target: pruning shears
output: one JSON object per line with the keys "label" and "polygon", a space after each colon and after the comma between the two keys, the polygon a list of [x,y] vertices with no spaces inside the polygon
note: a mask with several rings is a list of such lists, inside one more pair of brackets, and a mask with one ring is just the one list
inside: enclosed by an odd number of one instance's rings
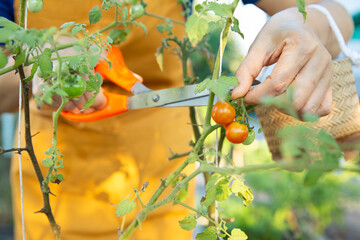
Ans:
{"label": "pruning shears", "polygon": [[[208,102],[209,91],[205,90],[199,93],[195,93],[196,84],[158,90],[152,90],[146,87],[125,65],[120,49],[113,46],[111,50],[108,51],[107,58],[111,63],[111,69],[108,62],[104,60],[102,61],[95,67],[95,71],[99,73],[105,79],[107,79],[125,90],[133,94],[133,96],[127,96],[104,91],[104,94],[107,98],[107,105],[102,109],[93,113],[83,114],[74,114],[66,111],[62,111],[62,115],[69,120],[80,122],[87,122],[100,120],[123,113],[129,110],[156,107],[174,107],[197,106],[206,106]],[[258,85],[260,81],[254,80],[253,85]]]}

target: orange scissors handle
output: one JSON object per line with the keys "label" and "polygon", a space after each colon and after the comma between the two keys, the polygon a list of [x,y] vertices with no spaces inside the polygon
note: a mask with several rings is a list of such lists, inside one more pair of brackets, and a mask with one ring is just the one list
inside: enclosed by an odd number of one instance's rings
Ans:
{"label": "orange scissors handle", "polygon": [[[133,87],[135,83],[140,81],[126,66],[120,49],[113,46],[111,50],[108,51],[107,57],[106,57],[108,61],[103,60],[97,64],[94,70],[100,74],[103,78],[111,81],[131,93]],[[74,114],[66,111],[62,111],[62,116],[70,120],[80,122],[87,122],[100,120],[109,117],[128,111],[127,102],[128,97],[124,95],[116,94],[104,91],[103,93],[107,98],[107,102],[106,106],[102,109],[92,113],[86,114]],[[108,62],[111,62],[111,68]]]}
{"label": "orange scissors handle", "polygon": [[[108,61],[104,60],[97,64],[94,70],[100,74],[104,78],[102,79],[107,79],[111,81],[117,85],[130,92],[135,83],[140,81],[126,66],[120,49],[113,46],[108,52],[107,57]],[[109,65],[108,60],[111,64],[111,68]]]}
{"label": "orange scissors handle", "polygon": [[107,98],[107,102],[106,106],[102,109],[101,110],[86,114],[74,114],[69,112],[63,111],[62,112],[62,116],[70,120],[78,122],[87,122],[100,120],[109,117],[125,112],[128,110],[127,103],[127,99],[128,97],[124,95],[116,94],[104,91],[104,94]]}

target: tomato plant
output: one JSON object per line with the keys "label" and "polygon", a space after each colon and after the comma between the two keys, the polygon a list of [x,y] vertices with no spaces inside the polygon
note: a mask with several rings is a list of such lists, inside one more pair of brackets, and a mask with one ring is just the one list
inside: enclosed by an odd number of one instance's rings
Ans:
{"label": "tomato plant", "polygon": [[73,98],[81,96],[85,92],[86,88],[86,83],[83,77],[77,74],[71,74],[64,78],[61,83],[61,88],[67,93],[68,97]]}
{"label": "tomato plant", "polygon": [[211,114],[213,120],[217,123],[221,125],[226,125],[230,123],[234,120],[236,113],[234,107],[229,103],[225,101],[219,101],[213,106]]}
{"label": "tomato plant", "polygon": [[234,121],[233,121],[225,127],[226,131],[225,130],[226,137],[229,141],[236,144],[244,142],[248,136],[248,127],[244,124]]}

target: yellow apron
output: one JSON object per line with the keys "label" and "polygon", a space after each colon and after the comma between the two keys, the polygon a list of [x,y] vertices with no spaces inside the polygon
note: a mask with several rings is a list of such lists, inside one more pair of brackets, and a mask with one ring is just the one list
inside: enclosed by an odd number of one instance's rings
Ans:
{"label": "yellow apron", "polygon": [[[153,108],[155,109],[134,110],[121,115],[100,121],[89,123],[74,123],[61,118],[58,125],[58,146],[64,157],[64,168],[61,172],[66,180],[59,185],[50,184],[51,191],[57,196],[50,196],[52,208],[57,222],[61,227],[62,239],[69,240],[95,239],[108,240],[117,239],[117,229],[121,224],[122,219],[115,216],[116,204],[132,195],[134,187],[140,189],[145,180],[149,182],[149,186],[141,196],[145,204],[160,184],[160,179],[168,176],[184,159],[179,159],[169,162],[170,151],[181,153],[190,150],[189,143],[191,139],[191,126],[187,124],[189,121],[187,108]],[[142,20],[149,30],[147,37],[141,27],[134,27],[126,42],[120,45],[127,65],[130,69],[144,78],[144,84],[153,89],[159,89],[182,85],[182,75],[180,61],[176,55],[165,54],[165,73],[160,71],[155,60],[154,54],[164,36],[154,29],[162,21],[145,16]],[[48,220],[44,214],[34,213],[42,208],[43,204],[39,184],[28,156],[23,153],[22,160],[23,174],[26,236],[28,240],[53,239]],[[95,0],[45,0],[43,9],[40,13],[28,15],[28,28],[45,28],[60,25],[65,22],[74,21],[80,23],[88,23],[88,12],[96,4],[100,5],[101,1]],[[170,204],[149,215],[142,227],[136,231],[131,239],[141,240],[182,239],[190,239],[190,233],[181,229],[177,223],[188,213],[184,208]],[[32,101],[31,106],[31,134],[39,133],[32,138],[39,163],[46,157],[44,153],[51,145],[52,120],[50,111],[38,111]],[[11,174],[14,204],[15,239],[21,239],[21,225],[20,202],[17,156],[13,156]],[[181,6],[176,4],[176,0],[155,1],[148,1],[147,11],[183,21],[181,14]],[[89,30],[99,29],[113,21],[113,13],[104,11],[101,22],[90,26]],[[125,218],[128,225],[140,208],[139,206]],[[174,31],[183,37],[184,27],[176,25]],[[18,0],[15,4],[16,13],[18,8]],[[47,168],[42,168],[44,175]],[[192,197],[189,202],[192,206]]]}

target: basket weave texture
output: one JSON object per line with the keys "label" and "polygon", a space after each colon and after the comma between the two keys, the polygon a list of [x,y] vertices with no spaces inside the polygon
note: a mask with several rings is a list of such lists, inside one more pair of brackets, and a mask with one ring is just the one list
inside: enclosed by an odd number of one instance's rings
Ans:
{"label": "basket weave texture", "polygon": [[360,107],[350,60],[346,58],[334,62],[334,73],[332,79],[332,109],[330,114],[320,118],[318,122],[313,123],[307,122],[303,122],[281,112],[273,107],[261,105],[256,106],[255,110],[263,129],[264,134],[271,153],[275,156],[280,156],[279,148],[280,140],[277,136],[278,131],[287,125],[298,125],[302,124],[314,129],[323,129],[336,139],[343,139],[356,133],[360,133]]}

